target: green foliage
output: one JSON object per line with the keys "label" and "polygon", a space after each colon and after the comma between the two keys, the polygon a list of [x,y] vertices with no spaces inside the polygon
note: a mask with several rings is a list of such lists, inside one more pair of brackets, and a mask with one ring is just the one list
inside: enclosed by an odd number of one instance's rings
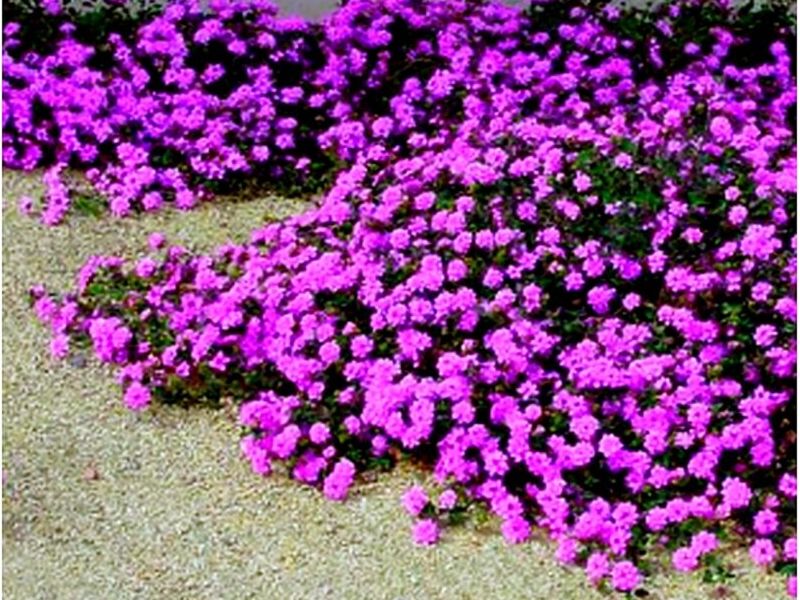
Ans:
{"label": "green foliage", "polygon": [[107,211],[107,201],[101,196],[94,194],[75,194],[72,198],[72,207],[80,214],[94,218],[98,218],[104,215]]}
{"label": "green foliage", "polygon": [[713,584],[720,584],[725,583],[734,578],[735,575],[730,565],[726,564],[721,556],[716,553],[705,554],[702,560],[702,579],[704,583]]}
{"label": "green foliage", "polygon": [[91,306],[111,306],[118,305],[132,293],[138,291],[143,291],[147,289],[146,283],[134,275],[124,274],[117,270],[101,269],[94,276],[86,288],[82,302]]}

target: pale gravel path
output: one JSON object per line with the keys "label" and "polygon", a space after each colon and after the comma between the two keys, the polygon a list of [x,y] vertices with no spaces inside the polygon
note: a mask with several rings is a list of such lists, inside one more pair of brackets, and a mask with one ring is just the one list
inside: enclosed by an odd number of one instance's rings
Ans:
{"label": "pale gravel path", "polygon": [[[71,216],[68,225],[49,229],[18,215],[14,207],[21,191],[38,188],[38,178],[6,172],[3,178],[3,464],[8,480],[3,492],[3,593],[10,600],[64,599],[91,600],[140,598],[153,599],[470,599],[589,600],[603,597],[588,587],[580,571],[563,569],[552,562],[552,548],[539,541],[519,547],[506,546],[494,526],[467,526],[447,533],[443,542],[433,549],[417,549],[410,542],[409,523],[399,504],[399,494],[420,475],[402,469],[358,490],[344,505],[326,501],[318,492],[278,477],[262,479],[252,474],[239,456],[236,426],[219,412],[157,408],[138,416],[123,409],[110,371],[91,362],[83,369],[51,361],[47,349],[48,336],[27,307],[26,291],[38,281],[60,290],[67,289],[77,268],[92,253],[142,254],[148,233],[164,230],[172,240],[205,250],[231,237],[242,241],[267,212],[287,214],[303,204],[265,199],[244,203],[210,205],[189,213],[168,212],[125,220]],[[765,600],[782,597],[782,583],[777,577],[765,578],[747,568],[739,572],[726,598]],[[707,599],[715,587],[699,584],[699,576],[673,577],[650,585],[651,599]],[[100,479],[87,481],[84,472],[93,464]]]}

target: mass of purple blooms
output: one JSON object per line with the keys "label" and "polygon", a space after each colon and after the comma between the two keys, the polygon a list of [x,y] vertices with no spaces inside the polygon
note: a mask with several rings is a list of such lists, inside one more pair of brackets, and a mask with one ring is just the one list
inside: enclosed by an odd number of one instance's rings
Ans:
{"label": "mass of purple blooms", "polygon": [[678,571],[704,570],[709,577],[724,575],[720,553],[744,542],[754,563],[786,576],[788,594],[796,595],[796,190],[795,79],[788,33],[759,41],[761,55],[724,19],[686,40],[682,16],[701,2],[670,2],[638,38],[628,12],[567,2],[522,10],[487,1],[352,0],[317,25],[279,17],[265,1],[215,0],[206,12],[192,0],[179,0],[127,37],[111,33],[102,60],[63,24],[57,46],[47,55],[18,48],[19,23],[5,24],[3,99],[4,163],[18,168],[48,167],[46,197],[25,207],[52,225],[66,218],[71,192],[60,176],[65,168],[82,167],[115,216],[171,204],[186,210],[214,193],[213,182],[252,177],[312,179],[327,164],[331,182],[319,204],[304,213],[254,230],[248,244],[225,244],[211,255],[197,255],[154,235],[145,259],[95,256],[80,270],[74,292],[56,296],[39,287],[32,291],[35,313],[52,328],[54,356],[90,349],[102,362],[116,364],[127,407],[138,411],[154,403],[237,403],[244,434],[240,447],[255,472],[266,476],[277,468],[341,501],[363,473],[405,458],[431,470],[440,489],[411,488],[403,497],[417,544],[435,544],[444,528],[479,506],[496,516],[507,542],[524,543],[536,528],[550,533],[560,562],[582,566],[592,584],[629,593],[639,589],[664,557]]}

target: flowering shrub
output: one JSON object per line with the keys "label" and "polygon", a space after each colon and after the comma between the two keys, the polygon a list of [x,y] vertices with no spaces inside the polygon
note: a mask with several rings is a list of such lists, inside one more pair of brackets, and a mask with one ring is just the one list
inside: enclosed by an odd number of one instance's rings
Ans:
{"label": "flowering shrub", "polygon": [[[64,22],[54,53],[32,53],[15,37],[24,30],[17,22],[6,25],[4,49],[4,162],[9,166],[28,169],[54,163],[56,171],[69,164],[85,168],[90,181],[108,199],[110,212],[121,217],[136,209],[154,211],[169,201],[186,210],[211,191],[234,191],[244,178],[289,182],[312,178],[328,166],[314,139],[316,123],[324,117],[308,101],[310,73],[314,73],[320,55],[315,37],[309,34],[311,26],[301,21],[277,19],[271,2],[212,2],[213,17],[204,13],[196,2],[174,2],[159,16],[141,25],[131,37],[112,31],[99,49],[77,40],[75,23]],[[52,201],[48,192],[42,211],[42,220],[49,225],[60,222],[64,214],[61,204]]]}
{"label": "flowering shrub", "polygon": [[[72,348],[91,348],[101,361],[118,365],[125,405],[137,411],[153,403],[239,403],[243,451],[255,472],[267,475],[282,463],[294,477],[341,501],[363,470],[387,467],[404,455],[430,468],[442,489],[435,495],[415,486],[403,498],[417,544],[429,545],[471,505],[482,505],[502,520],[501,533],[511,543],[525,542],[535,526],[550,531],[560,562],[582,565],[592,583],[632,593],[665,552],[676,570],[721,575],[717,551],[731,540],[746,539],[755,564],[784,572],[793,592],[796,554],[796,200],[795,84],[788,31],[776,26],[762,54],[754,54],[740,24],[719,8],[684,1],[652,17],[559,3],[523,12],[492,3],[351,2],[328,19],[319,33],[320,70],[305,75],[295,104],[306,103],[329,119],[319,135],[319,148],[345,162],[319,205],[304,214],[256,229],[247,244],[226,244],[210,255],[195,255],[154,236],[151,255],[131,263],[117,257],[93,257],[80,272],[75,292],[56,298],[40,287],[33,290],[34,311],[53,328],[52,354],[64,358]],[[131,143],[115,147],[124,168],[146,164],[154,155]],[[220,153],[192,168],[229,170]],[[167,48],[155,37],[143,55],[157,57]],[[699,22],[706,28],[695,42],[682,28]],[[268,27],[283,31],[306,30],[271,18]],[[182,22],[181,7],[153,23]],[[235,135],[252,136],[256,114]],[[112,165],[97,181],[123,175]],[[217,29],[197,20],[195,32]]]}

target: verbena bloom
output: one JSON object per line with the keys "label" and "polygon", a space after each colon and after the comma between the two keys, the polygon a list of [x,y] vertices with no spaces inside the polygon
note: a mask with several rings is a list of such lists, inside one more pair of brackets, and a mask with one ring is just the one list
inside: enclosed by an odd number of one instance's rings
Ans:
{"label": "verbena bloom", "polygon": [[138,382],[132,382],[127,388],[124,395],[124,402],[126,406],[132,410],[138,411],[143,409],[150,403],[151,397],[150,390],[142,384]]}
{"label": "verbena bloom", "polygon": [[686,572],[694,570],[698,567],[698,552],[693,548],[680,548],[674,552],[672,558],[672,564],[676,570]]}
{"label": "verbena bloom", "polygon": [[773,511],[768,509],[765,509],[760,511],[755,515],[753,524],[755,532],[761,535],[768,535],[775,532],[779,526],[777,514]]}
{"label": "verbena bloom", "polygon": [[157,232],[151,234],[148,238],[148,245],[151,250],[156,250],[161,248],[164,244],[166,240],[164,234]]}
{"label": "verbena bloom", "polygon": [[55,358],[63,358],[68,355],[69,347],[69,336],[62,334],[54,337],[50,344],[50,349],[51,355]]}
{"label": "verbena bloom", "polygon": [[732,128],[728,119],[723,116],[716,116],[711,120],[710,127],[710,132],[716,141],[722,143],[726,143],[730,141],[732,136]]}
{"label": "verbena bloom", "polygon": [[355,473],[355,467],[351,461],[345,458],[341,458],[335,465],[332,471],[324,480],[323,489],[325,496],[332,500],[345,500],[349,489],[353,482]]}
{"label": "verbena bloom", "polygon": [[503,522],[501,529],[503,535],[506,541],[513,544],[521,543],[527,540],[531,532],[530,526],[526,519],[519,517],[511,517]]}
{"label": "verbena bloom", "polygon": [[316,444],[325,444],[330,438],[330,431],[328,427],[325,423],[317,422],[312,425],[309,431],[309,439]]}
{"label": "verbena bloom", "polygon": [[602,579],[608,575],[609,571],[609,561],[607,556],[603,553],[595,552],[588,557],[586,565],[586,573],[589,580],[592,584],[598,584]]}
{"label": "verbena bloom", "polygon": [[771,325],[761,325],[756,328],[754,340],[759,347],[768,347],[772,345],[777,336],[777,331],[775,327]]}
{"label": "verbena bloom", "polygon": [[759,539],[752,544],[749,550],[750,556],[754,563],[760,566],[766,566],[772,563],[776,557],[776,552],[773,543],[767,539]]}
{"label": "verbena bloom", "polygon": [[706,531],[701,531],[693,536],[691,541],[690,548],[698,554],[701,555],[713,552],[718,546],[718,542],[716,537],[713,533]]}
{"label": "verbena bloom", "polygon": [[592,288],[588,293],[587,300],[596,313],[603,314],[608,312],[610,301],[615,297],[615,291],[608,286],[603,285]]}
{"label": "verbena bloom", "polygon": [[439,538],[439,528],[436,522],[432,519],[421,519],[414,524],[413,529],[413,539],[415,544],[423,546],[427,546],[435,544]]}
{"label": "verbena bloom", "polygon": [[448,510],[453,509],[456,505],[458,498],[456,492],[450,489],[449,489],[442,492],[438,500],[438,507],[443,510]]}
{"label": "verbena bloom", "polygon": [[20,212],[25,215],[29,215],[33,213],[34,202],[33,198],[27,195],[20,196],[18,203],[18,207]]}
{"label": "verbena bloom", "polygon": [[735,509],[744,507],[749,503],[752,493],[748,485],[738,478],[727,478],[723,483],[722,490],[723,498],[730,507]]}
{"label": "verbena bloom", "polygon": [[622,303],[625,308],[630,311],[634,310],[641,305],[641,298],[638,294],[634,293],[628,293],[623,299]]}
{"label": "verbena bloom", "polygon": [[611,571],[611,582],[613,587],[620,591],[630,591],[636,588],[640,582],[641,576],[637,568],[629,561],[616,562]]}
{"label": "verbena bloom", "polygon": [[731,224],[735,225],[739,225],[744,222],[747,217],[748,213],[747,208],[741,205],[736,205],[731,208],[728,213],[728,219]]}
{"label": "verbena bloom", "polygon": [[791,537],[785,541],[783,549],[783,553],[784,559],[789,560],[796,560],[797,556],[797,537]]}
{"label": "verbena bloom", "polygon": [[403,494],[402,502],[404,509],[412,516],[418,516],[429,502],[427,494],[421,486],[415,485]]}

